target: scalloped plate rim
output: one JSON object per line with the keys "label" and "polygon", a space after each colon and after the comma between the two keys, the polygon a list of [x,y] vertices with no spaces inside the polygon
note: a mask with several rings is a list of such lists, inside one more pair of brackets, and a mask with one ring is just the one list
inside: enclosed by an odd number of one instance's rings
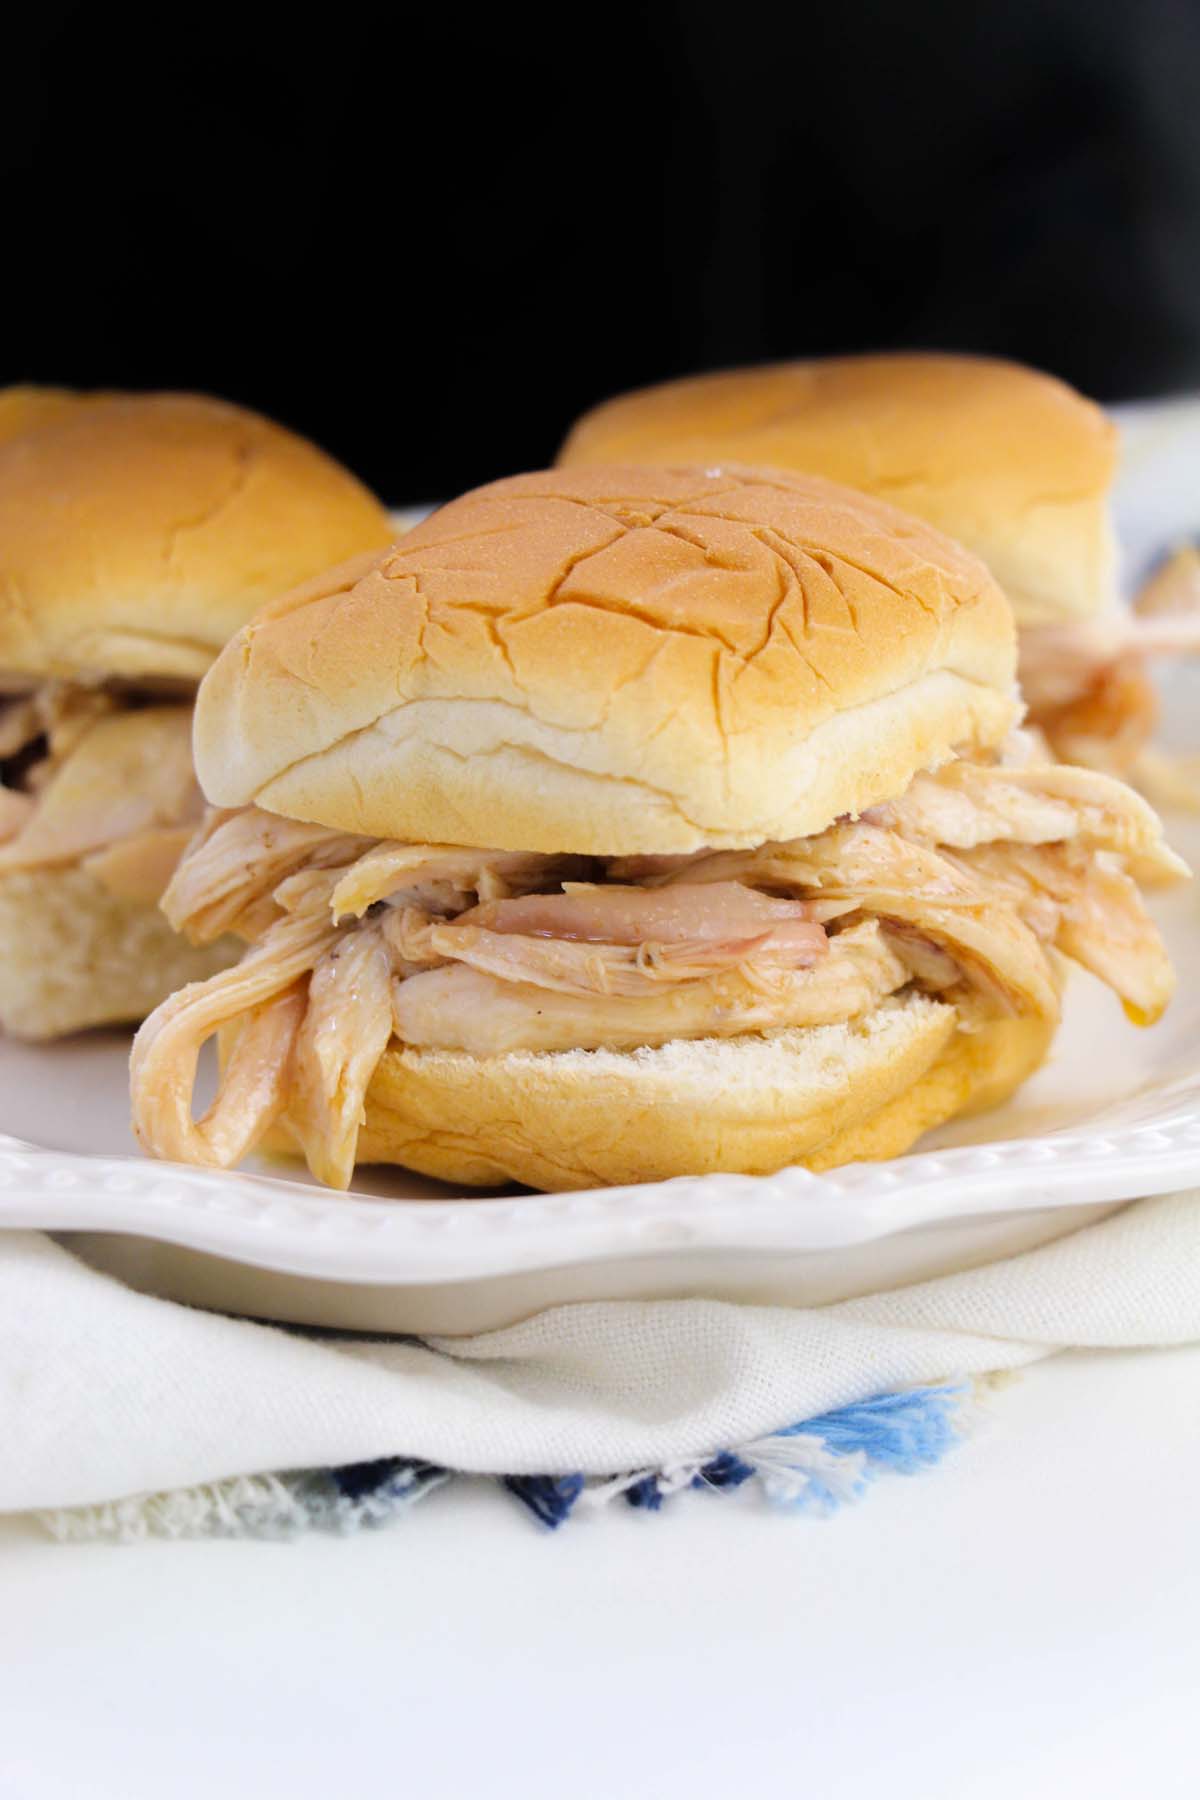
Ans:
{"label": "scalloped plate rim", "polygon": [[677,1251],[795,1255],[835,1251],[897,1234],[972,1218],[1123,1202],[1200,1182],[1200,1105],[1193,1099],[1174,1106],[1172,1117],[1102,1132],[1087,1129],[916,1154],[892,1163],[854,1165],[822,1176],[791,1168],[772,1176],[709,1175],[631,1187],[464,1199],[380,1199],[353,1194],[333,1196],[286,1178],[146,1163],[136,1158],[52,1151],[0,1137],[0,1225],[61,1231],[111,1232],[149,1238],[283,1273],[365,1284],[441,1285]]}

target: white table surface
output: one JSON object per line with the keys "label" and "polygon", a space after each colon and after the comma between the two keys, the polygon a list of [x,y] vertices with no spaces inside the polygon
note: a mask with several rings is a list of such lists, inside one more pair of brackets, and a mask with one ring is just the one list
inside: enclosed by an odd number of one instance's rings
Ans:
{"label": "white table surface", "polygon": [[216,1794],[345,1800],[363,1794],[639,1800],[756,1795],[893,1796],[900,1800],[1102,1800],[1197,1795],[1200,1782],[1200,1347],[1165,1353],[1075,1354],[1033,1369],[991,1399],[983,1428],[937,1473],[882,1482],[861,1506],[822,1523],[776,1513],[748,1500],[690,1496],[658,1519],[621,1507],[548,1536],[496,1491],[473,1485],[426,1502],[396,1528],[351,1539],[59,1547],[24,1520],[0,1523],[0,1794],[7,1800],[183,1800]]}

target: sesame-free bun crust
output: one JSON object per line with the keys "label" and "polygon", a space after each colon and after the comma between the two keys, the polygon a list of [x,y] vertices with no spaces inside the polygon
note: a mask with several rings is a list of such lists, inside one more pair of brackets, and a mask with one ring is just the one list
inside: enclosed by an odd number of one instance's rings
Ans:
{"label": "sesame-free bun crust", "polygon": [[0,389],[0,445],[61,418],[67,413],[96,400],[111,397],[103,395],[83,395],[67,389],[30,385],[16,385]]}
{"label": "sesame-free bun crust", "polygon": [[272,812],[373,836],[550,852],[671,852],[808,835],[905,787],[915,771],[945,759],[955,747],[999,742],[1016,717],[1014,632],[1008,605],[981,563],[937,532],[875,500],[809,477],[731,468],[715,472],[640,468],[550,471],[496,482],[444,507],[382,557],[361,562],[270,605],[226,647],[199,691],[195,743],[198,775],[209,799],[222,807],[255,803]]}
{"label": "sesame-free bun crust", "polygon": [[75,395],[55,389],[17,388],[0,392],[0,675],[199,679],[223,643],[261,604],[334,562],[389,542],[393,534],[386,512],[353,476],[307,441],[242,408],[194,395]]}
{"label": "sesame-free bun crust", "polygon": [[954,1006],[910,994],[853,1023],[731,1038],[684,1041],[632,1052],[511,1053],[494,1059],[392,1046],[384,1056],[369,1091],[358,1161],[394,1163],[461,1185],[492,1186],[513,1180],[548,1191],[659,1180],[678,1175],[723,1172],[768,1174],[795,1163],[815,1170],[902,1154],[925,1132],[958,1112],[1000,1103],[1042,1062],[1054,1029],[1045,1019],[1003,1019],[963,1033]]}
{"label": "sesame-free bun crust", "polygon": [[173,931],[157,906],[116,896],[88,868],[76,866],[7,871],[0,876],[0,1031],[23,1039],[44,1040],[93,1026],[139,1022],[180,986],[208,978],[239,959],[245,947],[230,937],[197,949]]}
{"label": "sesame-free bun crust", "polygon": [[571,430],[558,459],[566,466],[646,461],[707,463],[734,460],[814,473],[875,494],[929,521],[980,556],[1009,596],[1020,624],[1084,616],[1114,604],[1115,554],[1107,501],[1116,463],[1117,433],[1103,411],[1064,383],[1022,365],[979,357],[937,354],[863,355],[744,369],[685,379],[621,396],[584,415]]}

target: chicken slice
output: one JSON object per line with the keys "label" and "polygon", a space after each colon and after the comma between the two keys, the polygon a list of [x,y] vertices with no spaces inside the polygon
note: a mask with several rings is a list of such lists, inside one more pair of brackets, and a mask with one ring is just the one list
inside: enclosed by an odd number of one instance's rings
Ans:
{"label": "chicken slice", "polygon": [[1011,897],[1038,931],[1064,953],[1094,973],[1120,997],[1130,1018],[1140,1024],[1152,1024],[1163,1012],[1175,988],[1174,971],[1158,931],[1146,913],[1141,894],[1129,875],[1111,862],[1062,846],[983,846],[962,856]]}
{"label": "chicken slice", "polygon": [[210,811],[163,896],[162,907],[170,923],[196,943],[210,943],[230,930],[255,942],[280,914],[274,899],[275,890],[288,877],[305,867],[341,867],[360,855],[370,840],[273,815],[252,806],[235,812]]}
{"label": "chicken slice", "polygon": [[0,850],[0,868],[29,868],[67,862],[141,832],[199,818],[202,804],[191,761],[191,707],[163,706],[109,714],[92,722],[38,796],[37,804],[18,838]]}
{"label": "chicken slice", "polygon": [[808,971],[776,971],[765,981],[739,970],[667,987],[642,997],[559,992],[505,979],[457,963],[393,983],[393,1021],[396,1035],[409,1045],[459,1050],[481,1057],[517,1050],[626,1049],[657,1045],[679,1038],[723,1037],[787,1026],[829,1024],[864,1015],[908,980],[908,970],[871,921],[847,929],[830,942],[829,954]]}
{"label": "chicken slice", "polygon": [[[36,692],[34,701],[48,745],[48,760],[53,767],[61,764],[72,754],[85,735],[97,721],[118,711],[130,711],[111,690],[74,682],[50,681]],[[191,712],[190,704],[184,710]]]}
{"label": "chicken slice", "polygon": [[151,906],[159,903],[193,834],[191,826],[154,828],[125,838],[85,857],[82,866],[97,878],[114,896]]}
{"label": "chicken slice", "polygon": [[1034,716],[1051,755],[1064,763],[1097,770],[1120,779],[1133,779],[1158,727],[1160,712],[1159,695],[1141,659],[1125,654],[1102,666],[1072,698],[1058,705],[1042,707]]}
{"label": "chicken slice", "polygon": [[809,968],[825,953],[828,942],[821,927],[803,922],[753,939],[724,943],[714,941],[660,945],[620,945],[491,931],[471,925],[433,920],[411,908],[391,915],[382,929],[408,971],[456,960],[503,979],[567,993],[644,996],[669,983],[703,980],[739,968],[751,979],[768,980],[779,970]]}
{"label": "chicken slice", "polygon": [[1161,821],[1147,802],[1124,782],[1092,769],[1049,763],[1019,768],[992,766],[959,759],[932,774],[918,774],[902,797],[871,810],[866,818],[921,841],[951,848],[966,848],[997,841],[1032,844],[1072,841],[1094,850],[1112,851],[1125,857],[1135,878],[1162,881],[1187,877],[1187,867],[1165,843]]}
{"label": "chicken slice", "polygon": [[1002,778],[1016,772],[967,763],[953,763],[934,773],[916,775],[903,795],[871,808],[864,816],[868,823],[896,831],[908,838],[931,845],[966,848],[1010,838],[1035,843],[1059,841],[1073,836],[1078,828],[1075,814],[1066,799],[1021,790]]}
{"label": "chicken slice", "polygon": [[342,936],[315,966],[309,985],[307,1009],[293,1051],[287,1121],[303,1149],[310,1170],[317,1179],[334,1188],[347,1189],[354,1169],[367,1088],[391,1035],[390,958],[379,927],[368,926]]}
{"label": "chicken slice", "polygon": [[792,887],[823,902],[850,902],[869,915],[906,925],[955,956],[969,982],[1002,1011],[1059,1016],[1059,993],[1042,946],[1012,905],[997,904],[996,884],[929,847],[864,821],[840,825],[814,838],[763,847],[757,851],[714,852],[690,866],[688,882],[734,876],[776,887]]}
{"label": "chicken slice", "polygon": [[[323,907],[280,921],[238,965],[204,982],[185,986],[157,1008],[136,1034],[131,1059],[133,1126],[139,1141],[150,1154],[170,1160],[227,1168],[240,1159],[268,1127],[286,1101],[290,1052],[307,1003],[305,978],[337,936]],[[213,1105],[199,1122],[193,1119],[191,1106],[200,1049],[224,1024],[247,1019]]]}
{"label": "chicken slice", "polygon": [[1065,760],[1121,774],[1137,775],[1158,719],[1158,700],[1147,666],[1156,658],[1190,656],[1200,654],[1200,555],[1188,545],[1163,564],[1142,587],[1133,608],[1083,620],[1039,626],[1021,631],[1019,678],[1034,721],[1041,727],[1054,751]]}
{"label": "chicken slice", "polygon": [[385,900],[398,905],[413,904],[449,913],[462,911],[476,900],[498,899],[556,885],[575,874],[587,873],[587,858],[430,845],[383,842],[364,853],[347,871],[331,897],[334,917],[361,916],[374,903]]}
{"label": "chicken slice", "polygon": [[628,946],[648,944],[697,947],[744,943],[767,936],[818,957],[824,948],[824,930],[812,923],[803,902],[770,897],[735,881],[691,885],[682,883],[656,889],[637,886],[565,883],[562,891],[483,903],[460,917],[460,927],[480,926],[490,932]]}
{"label": "chicken slice", "polygon": [[17,836],[27,824],[36,802],[28,795],[0,785],[0,845]]}
{"label": "chicken slice", "polygon": [[1020,681],[1026,698],[1035,715],[1066,705],[1085,694],[1105,669],[1118,662],[1141,663],[1155,658],[1194,655],[1200,652],[1200,586],[1190,569],[1183,571],[1180,564],[1181,579],[1164,571],[1144,589],[1134,611],[1123,611],[1081,620],[1027,627],[1020,634]]}
{"label": "chicken slice", "polygon": [[51,766],[63,761],[73,750],[86,730],[98,719],[119,709],[120,701],[106,689],[53,680],[18,694],[6,697],[0,685],[0,760],[15,756],[43,737],[47,739],[46,760]]}

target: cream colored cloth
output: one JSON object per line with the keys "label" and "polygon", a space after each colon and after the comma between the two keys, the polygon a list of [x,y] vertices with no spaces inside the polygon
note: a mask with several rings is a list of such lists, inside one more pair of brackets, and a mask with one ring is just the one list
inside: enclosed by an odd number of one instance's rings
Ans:
{"label": "cream colored cloth", "polygon": [[61,1508],[251,1474],[330,1466],[401,1455],[471,1472],[612,1474],[705,1456],[858,1399],[917,1383],[1016,1367],[1063,1348],[1169,1345],[1200,1338],[1200,1192],[1142,1202],[1050,1246],[980,1269],[853,1301],[808,1310],[695,1301],[575,1304],[475,1338],[417,1343],[320,1338],[230,1319],[138,1295],[36,1233],[0,1234],[0,1510]]}

